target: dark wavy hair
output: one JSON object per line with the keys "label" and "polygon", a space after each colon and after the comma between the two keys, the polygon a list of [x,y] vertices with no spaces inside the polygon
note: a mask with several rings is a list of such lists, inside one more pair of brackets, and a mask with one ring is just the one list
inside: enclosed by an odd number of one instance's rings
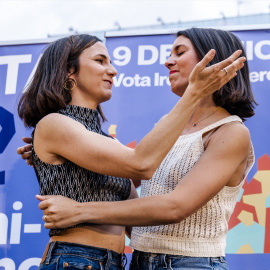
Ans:
{"label": "dark wavy hair", "polygon": [[[254,108],[257,104],[254,98],[251,87],[249,77],[249,70],[248,63],[245,61],[244,67],[237,72],[237,75],[226,84],[218,91],[213,94],[213,99],[216,105],[225,108],[231,115],[238,115],[243,121],[248,118],[254,115]],[[226,59],[234,52],[239,49],[243,50],[241,56],[246,56],[242,43],[237,36],[228,31],[214,29],[200,28],[192,28],[177,32],[177,37],[182,35],[190,39],[200,59],[202,59],[210,49],[215,49],[216,53],[215,58],[209,63],[212,65]]]}
{"label": "dark wavy hair", "polygon": [[[38,122],[45,116],[64,108],[71,100],[71,92],[63,88],[64,83],[68,73],[73,68],[75,74],[79,72],[79,57],[84,50],[97,42],[101,42],[101,40],[97,37],[85,34],[79,34],[59,39],[48,45],[41,58],[38,64],[36,71],[30,84],[26,87],[25,91],[20,98],[18,105],[18,114],[21,119],[23,119],[25,126],[31,127],[35,127]],[[103,113],[100,104],[97,108],[101,118],[100,120],[104,122],[106,119]]]}

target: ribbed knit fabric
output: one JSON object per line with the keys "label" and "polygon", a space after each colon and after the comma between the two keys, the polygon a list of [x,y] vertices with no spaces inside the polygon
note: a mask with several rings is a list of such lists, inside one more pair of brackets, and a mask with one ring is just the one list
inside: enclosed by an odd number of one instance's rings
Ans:
{"label": "ribbed knit fabric", "polygon": [[[100,174],[86,169],[68,160],[62,164],[56,165],[46,163],[41,160],[35,152],[34,147],[32,147],[32,155],[34,167],[40,186],[40,195],[62,195],[80,202],[101,201],[118,201],[125,200],[129,197],[131,190],[131,184],[129,179],[128,179]],[[66,107],[58,112],[79,122],[88,130],[102,135],[107,137],[111,137],[103,132],[98,122],[98,111],[74,105],[67,105]],[[49,233],[50,236],[56,235],[68,228],[64,229],[51,229]],[[71,227],[78,227],[91,225],[88,223],[80,223]],[[34,137],[34,131],[32,135]]]}
{"label": "ribbed knit fabric", "polygon": [[[226,239],[226,235],[228,228],[228,221],[234,209],[239,193],[244,182],[243,180],[237,187],[230,187],[226,186],[204,206],[196,212],[179,223],[167,225],[142,227],[133,227],[130,246],[138,251],[198,257],[213,257],[225,255]],[[234,121],[243,121],[237,116],[230,116],[212,124],[201,130],[193,133],[181,136],[179,138],[156,171],[151,180],[147,181],[142,181],[141,193],[141,197],[168,193],[173,191],[183,176],[188,173],[203,153],[204,149],[202,138],[203,134],[216,128],[226,123]],[[254,163],[254,154],[253,149],[251,149],[245,172],[243,176],[244,180],[249,171]]]}

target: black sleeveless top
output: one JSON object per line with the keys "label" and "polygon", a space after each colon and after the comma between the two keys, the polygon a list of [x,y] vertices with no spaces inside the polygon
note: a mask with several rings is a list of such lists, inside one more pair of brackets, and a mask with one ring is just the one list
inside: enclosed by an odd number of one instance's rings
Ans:
{"label": "black sleeveless top", "polygon": [[[125,200],[129,197],[131,189],[131,184],[129,179],[122,178],[105,175],[93,172],[83,168],[69,161],[59,165],[54,165],[42,162],[36,154],[33,147],[32,152],[33,163],[40,187],[40,195],[63,195],[79,202],[100,201],[118,201]],[[98,111],[73,105],[68,105],[57,113],[65,115],[79,122],[84,125],[86,129],[91,131],[114,139],[102,131],[98,121]],[[66,229],[51,229],[49,233],[50,236],[56,235]],[[71,227],[76,227],[90,225],[89,223],[82,223]],[[32,136],[32,141],[34,138],[34,130]]]}

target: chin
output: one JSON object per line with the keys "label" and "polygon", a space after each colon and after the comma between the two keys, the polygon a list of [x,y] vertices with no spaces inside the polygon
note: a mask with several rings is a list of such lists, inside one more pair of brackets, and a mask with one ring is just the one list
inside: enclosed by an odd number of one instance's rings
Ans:
{"label": "chin", "polygon": [[172,86],[171,90],[174,94],[180,97],[182,97],[184,95],[185,91],[185,90],[177,88],[173,88]]}
{"label": "chin", "polygon": [[111,93],[109,94],[108,94],[104,96],[103,97],[101,101],[99,102],[101,103],[105,102],[111,99],[112,95],[112,93]]}

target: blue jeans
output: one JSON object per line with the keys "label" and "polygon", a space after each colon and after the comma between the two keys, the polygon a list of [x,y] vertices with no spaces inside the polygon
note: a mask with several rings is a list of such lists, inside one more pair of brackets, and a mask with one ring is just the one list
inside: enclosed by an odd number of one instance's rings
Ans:
{"label": "blue jeans", "polygon": [[162,270],[166,269],[173,270],[183,270],[187,269],[200,270],[229,270],[228,265],[224,257],[193,257],[183,256],[164,254],[156,254],[144,252],[139,252],[141,251],[134,250],[131,261],[129,270]]}
{"label": "blue jeans", "polygon": [[109,250],[90,246],[64,242],[50,242],[39,267],[39,270],[71,270],[75,269],[96,270],[121,270],[125,269],[123,262],[126,259],[125,254],[121,254],[114,251]]}

